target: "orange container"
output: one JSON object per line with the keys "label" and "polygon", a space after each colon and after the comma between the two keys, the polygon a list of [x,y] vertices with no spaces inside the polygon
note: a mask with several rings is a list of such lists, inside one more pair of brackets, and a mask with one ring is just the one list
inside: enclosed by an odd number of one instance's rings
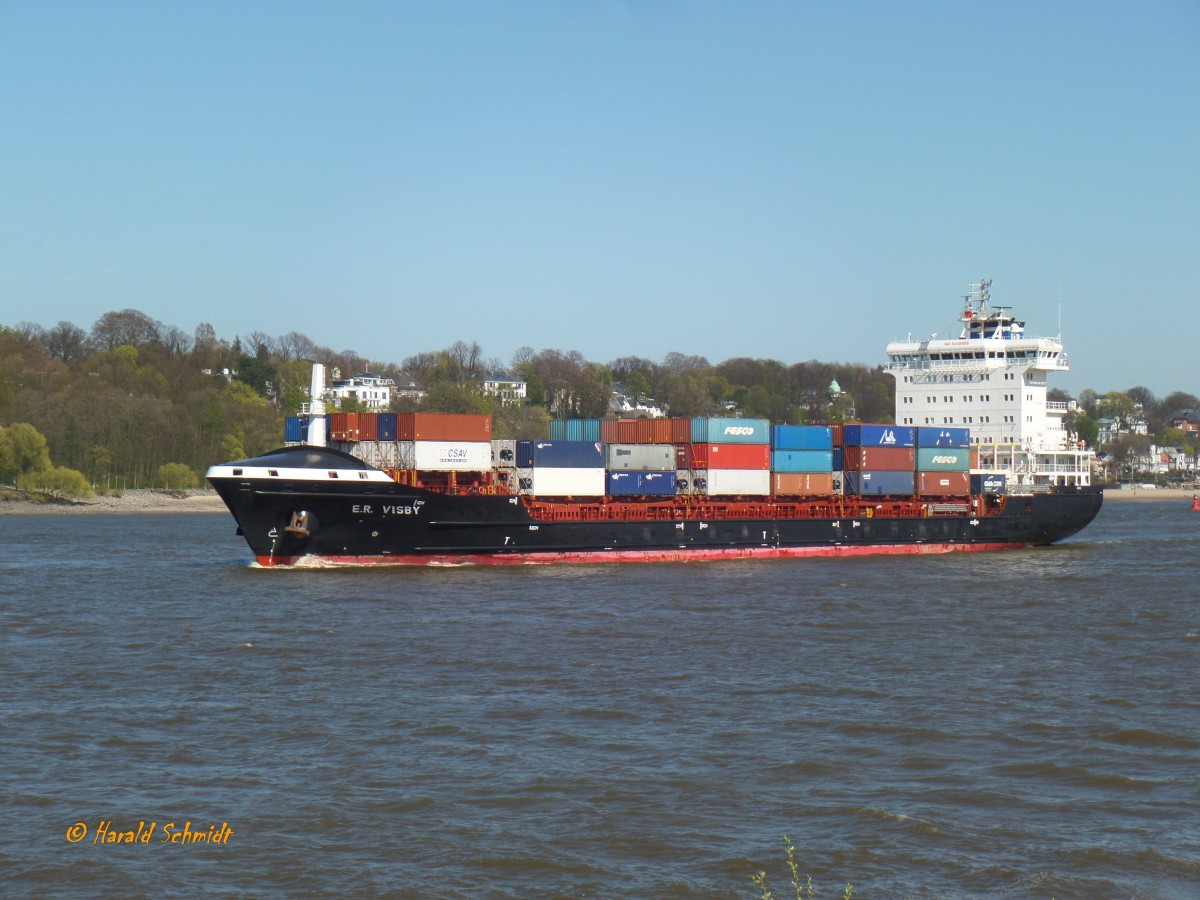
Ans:
{"label": "orange container", "polygon": [[451,441],[474,442],[490,441],[492,437],[492,420],[490,415],[470,414],[408,412],[397,414],[397,441]]}
{"label": "orange container", "polygon": [[917,472],[916,477],[916,493],[925,496],[962,496],[970,493],[970,477],[968,472]]}
{"label": "orange container", "polygon": [[876,447],[846,446],[844,450],[844,471],[913,471],[915,467],[915,448],[895,447]]}
{"label": "orange container", "polygon": [[772,495],[784,497],[830,496],[833,492],[833,473],[772,473]]}

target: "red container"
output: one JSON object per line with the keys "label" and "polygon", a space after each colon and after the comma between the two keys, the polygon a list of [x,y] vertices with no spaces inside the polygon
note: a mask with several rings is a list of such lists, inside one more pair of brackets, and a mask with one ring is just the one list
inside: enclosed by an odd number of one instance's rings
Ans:
{"label": "red container", "polygon": [[779,497],[795,497],[828,496],[833,494],[833,478],[832,473],[772,473],[772,494]]}
{"label": "red container", "polygon": [[674,443],[689,443],[691,439],[691,418],[686,418],[674,417],[666,420],[669,424],[669,430],[670,436],[667,442]]}
{"label": "red container", "polygon": [[832,446],[837,447],[844,446],[844,427],[842,423],[831,423],[832,441]]}
{"label": "red container", "polygon": [[397,441],[451,441],[474,442],[490,441],[492,437],[492,421],[490,415],[410,412],[397,414]]}
{"label": "red container", "polygon": [[915,448],[893,447],[867,447],[856,446],[844,448],[843,466],[845,471],[913,471],[915,467]]}
{"label": "red container", "polygon": [[349,412],[337,412],[329,414],[328,418],[329,426],[329,436],[331,440],[347,442],[357,441],[361,439],[359,426],[360,414]]}
{"label": "red container", "polygon": [[600,420],[600,436],[601,442],[608,444],[623,443],[619,440],[618,433],[618,419],[607,418]]}
{"label": "red container", "polygon": [[770,470],[770,446],[765,444],[708,444],[706,445],[693,445],[693,455],[697,446],[703,447],[708,469]]}
{"label": "red container", "polygon": [[676,469],[703,469],[707,468],[705,461],[706,457],[697,458],[693,448],[698,447],[702,449],[706,449],[706,445],[694,445],[690,443],[676,443]]}
{"label": "red container", "polygon": [[358,413],[360,441],[378,441],[379,437],[378,418],[378,413]]}
{"label": "red container", "polygon": [[916,477],[916,493],[925,496],[964,496],[970,493],[970,476],[968,472],[917,472]]}
{"label": "red container", "polygon": [[642,418],[635,420],[635,443],[648,444],[660,444],[671,443],[671,427],[668,419]]}

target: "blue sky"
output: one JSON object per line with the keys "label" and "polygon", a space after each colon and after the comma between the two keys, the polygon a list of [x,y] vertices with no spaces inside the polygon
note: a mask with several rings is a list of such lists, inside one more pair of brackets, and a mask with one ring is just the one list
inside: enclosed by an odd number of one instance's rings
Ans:
{"label": "blue sky", "polygon": [[0,2],[0,324],[73,322],[87,330],[104,312],[132,307],[188,332],[208,321],[220,337],[299,331],[320,344],[389,362],[465,339],[506,362],[519,347],[573,349],[601,363],[626,354],[660,360],[668,353],[880,364],[889,339],[948,332],[971,280],[993,278],[993,301],[1012,306],[1034,335],[1063,334],[1073,369],[1053,386],[1200,392],[1194,336],[1200,318],[1190,277],[1200,252],[1200,7],[1197,2],[664,2],[30,2]]}

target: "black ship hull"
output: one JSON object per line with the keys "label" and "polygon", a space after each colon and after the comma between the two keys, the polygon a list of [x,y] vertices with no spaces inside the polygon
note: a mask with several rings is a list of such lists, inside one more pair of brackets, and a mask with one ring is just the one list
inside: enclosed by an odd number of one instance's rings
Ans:
{"label": "black ship hull", "polygon": [[714,498],[677,498],[669,504],[601,501],[540,503],[524,497],[493,494],[445,494],[402,485],[350,455],[322,448],[294,447],[211,469],[207,476],[232,513],[257,562],[265,566],[301,564],[309,560],[337,564],[517,564],[563,562],[643,561],[935,553],[991,550],[1048,545],[1075,534],[1093,519],[1103,503],[1101,490],[1077,488],[1025,495],[966,497],[953,499],[830,497],[797,503],[768,500],[721,501]]}

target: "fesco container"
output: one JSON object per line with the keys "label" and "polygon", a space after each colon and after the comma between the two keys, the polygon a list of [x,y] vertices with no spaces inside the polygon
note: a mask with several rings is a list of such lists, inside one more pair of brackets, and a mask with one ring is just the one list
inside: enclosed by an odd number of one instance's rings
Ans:
{"label": "fesco container", "polygon": [[916,453],[916,470],[930,472],[937,471],[967,471],[970,467],[970,452],[968,448],[918,447]]}
{"label": "fesco container", "polygon": [[995,494],[1000,495],[1006,493],[1006,475],[1002,473],[990,473],[986,474],[970,474],[970,493],[975,494]]}
{"label": "fesco container", "polygon": [[847,448],[855,446],[898,447],[916,447],[916,428],[912,426],[902,426],[891,424],[844,424],[843,429],[843,443]]}
{"label": "fesco container", "polygon": [[440,440],[445,441],[465,441],[469,442],[490,441],[492,437],[492,420],[490,415],[416,412],[397,413],[397,439],[404,441]]}
{"label": "fesco container", "polygon": [[649,471],[624,470],[608,472],[606,481],[607,489],[606,493],[610,496],[674,496],[676,492],[676,473],[672,471]]}
{"label": "fesco container", "polygon": [[932,472],[916,472],[916,493],[925,496],[964,496],[969,493],[970,483],[969,473],[965,471],[932,471]]}
{"label": "fesco container", "polygon": [[843,492],[848,495],[869,496],[882,495],[913,496],[915,486],[915,473],[911,471],[854,471],[846,470],[843,475]]}
{"label": "fesco container", "polygon": [[728,444],[759,444],[770,445],[770,420],[720,417],[709,418],[697,417],[691,420],[691,443]]}
{"label": "fesco container", "polygon": [[518,441],[516,445],[516,464],[518,468],[543,467],[566,468],[604,468],[604,445],[599,442],[573,441]]}
{"label": "fesco container", "polygon": [[848,446],[844,447],[843,469],[847,471],[905,471],[912,473],[915,468],[915,447]]}
{"label": "fesco container", "polygon": [[773,472],[771,478],[772,494],[779,497],[795,497],[828,496],[833,493],[833,476],[831,472],[821,473],[814,472],[804,473],[791,473]]}
{"label": "fesco container", "polygon": [[[753,469],[770,470],[770,449],[768,444],[710,444],[705,445],[703,453],[707,469]],[[696,445],[692,445],[695,456]]]}
{"label": "fesco container", "polygon": [[693,492],[715,496],[769,496],[771,487],[770,472],[765,469],[711,469],[704,471],[693,472]]}
{"label": "fesco container", "polygon": [[549,436],[550,441],[586,441],[597,442],[601,440],[600,419],[560,419],[550,421]]}
{"label": "fesco container", "polygon": [[771,428],[771,445],[776,450],[831,450],[833,446],[833,435],[831,425],[776,425]]}
{"label": "fesco container", "polygon": [[771,470],[775,472],[788,473],[831,472],[833,468],[833,449],[815,450],[782,450],[776,449],[771,452]]}
{"label": "fesco container", "polygon": [[970,444],[970,429],[966,427],[934,426],[917,426],[917,447],[922,448],[968,448]]}
{"label": "fesco container", "polygon": [[542,466],[533,469],[531,475],[531,492],[538,496],[570,496],[574,497],[589,496],[604,497],[606,485],[606,473],[603,467],[595,468],[566,468]]}
{"label": "fesco container", "polygon": [[674,471],[676,467],[676,447],[669,443],[655,444],[612,444],[605,447],[606,466],[609,470]]}

